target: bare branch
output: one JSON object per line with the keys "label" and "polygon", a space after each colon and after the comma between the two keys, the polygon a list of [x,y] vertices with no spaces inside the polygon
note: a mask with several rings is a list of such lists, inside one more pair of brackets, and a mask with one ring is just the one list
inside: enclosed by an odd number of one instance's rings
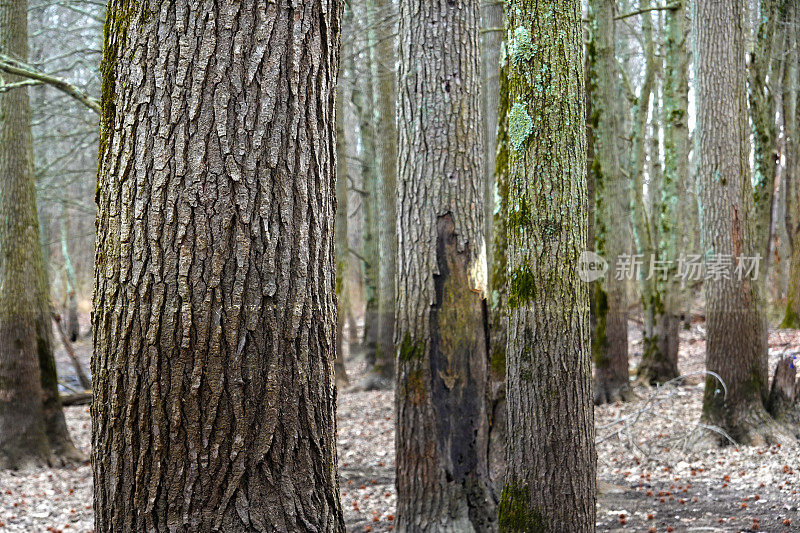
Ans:
{"label": "bare branch", "polygon": [[0,54],[0,71],[40,82],[52,86],[57,89],[72,97],[99,115],[101,112],[100,102],[92,98],[73,84],[61,78],[43,73],[31,66],[4,55]]}

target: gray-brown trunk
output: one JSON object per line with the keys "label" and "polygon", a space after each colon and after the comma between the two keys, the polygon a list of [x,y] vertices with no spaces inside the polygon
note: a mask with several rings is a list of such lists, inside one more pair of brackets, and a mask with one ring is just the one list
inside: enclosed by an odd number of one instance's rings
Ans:
{"label": "gray-brown trunk", "polygon": [[335,106],[342,2],[315,0],[290,4],[253,0],[219,3],[191,0],[158,3],[110,1],[104,51],[96,259],[92,420],[95,526],[96,531],[344,532],[343,516],[338,494],[334,370],[336,320],[334,232],[336,151]]}
{"label": "gray-brown trunk", "polygon": [[405,118],[399,123],[398,191],[399,229],[396,338],[399,346],[396,377],[397,529],[401,532],[483,532],[495,530],[496,518],[487,465],[489,417],[486,390],[488,379],[486,288],[483,151],[479,82],[479,2],[475,0],[401,0],[400,5],[399,58],[399,115]]}

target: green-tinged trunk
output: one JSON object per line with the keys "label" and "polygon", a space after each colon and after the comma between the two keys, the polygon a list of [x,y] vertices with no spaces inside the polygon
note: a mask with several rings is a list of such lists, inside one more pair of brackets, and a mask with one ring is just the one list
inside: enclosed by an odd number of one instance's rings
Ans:
{"label": "green-tinged trunk", "polygon": [[683,310],[689,300],[685,283],[693,280],[683,280],[677,267],[681,256],[685,257],[696,249],[693,240],[694,231],[691,226],[692,210],[696,211],[697,197],[690,181],[689,162],[690,142],[688,126],[688,72],[689,60],[687,20],[688,6],[683,3],[665,14],[665,27],[662,123],[663,127],[664,163],[659,201],[653,204],[653,230],[658,236],[656,249],[662,264],[668,266],[663,275],[655,279],[660,317],[655,320],[655,350],[645,355],[638,371],[642,378],[651,382],[664,382],[677,376],[680,320]]}
{"label": "green-tinged trunk", "polygon": [[509,176],[507,233],[508,239],[508,341],[506,359],[506,387],[508,415],[507,473],[499,509],[499,531],[552,531],[589,532],[595,530],[596,492],[589,317],[589,285],[579,278],[579,259],[587,246],[588,205],[587,200],[585,99],[582,56],[581,1],[563,0],[547,3],[511,0],[509,8]]}
{"label": "green-tinged trunk", "polygon": [[393,377],[396,353],[395,338],[395,290],[397,255],[397,130],[395,123],[396,105],[395,75],[396,53],[396,18],[389,16],[396,13],[394,0],[373,0],[376,12],[382,16],[382,22],[376,26],[376,39],[375,54],[377,78],[377,106],[378,112],[377,129],[379,133],[377,141],[379,163],[378,182],[376,203],[378,207],[378,242],[380,269],[379,276],[378,333],[375,371],[390,384]]}
{"label": "green-tinged trunk", "polygon": [[365,29],[358,29],[365,32],[368,45],[361,55],[361,59],[357,67],[354,53],[350,54],[353,72],[364,72],[360,79],[355,80],[352,98],[359,127],[359,154],[364,191],[362,207],[364,211],[363,256],[365,303],[364,339],[363,346],[368,366],[373,367],[376,363],[376,358],[379,347],[379,320],[380,294],[379,287],[381,266],[379,252],[379,213],[376,153],[376,141],[372,58],[373,50],[372,9],[366,6]]}
{"label": "green-tinged trunk", "polygon": [[334,241],[336,253],[336,283],[335,287],[337,298],[336,346],[335,369],[335,379],[338,387],[345,387],[349,385],[349,380],[346,369],[344,357],[345,347],[344,325],[347,317],[350,312],[350,294],[347,274],[349,266],[348,215],[348,189],[347,185],[348,171],[347,146],[344,125],[344,107],[346,100],[343,82],[337,85],[336,118],[335,122],[337,146],[337,176],[335,192],[336,200],[336,207]]}
{"label": "green-tinged trunk", "polygon": [[777,88],[775,82],[777,70],[774,66],[778,63],[773,60],[773,49],[776,33],[776,28],[783,0],[759,0],[759,21],[754,50],[751,56],[749,67],[749,108],[753,129],[753,153],[754,167],[753,190],[755,209],[755,251],[762,259],[762,267],[765,274],[759,278],[763,290],[769,256],[772,226],[773,199],[778,158],[776,112],[776,102],[775,95]]}
{"label": "green-tinged trunk", "polygon": [[[34,464],[51,464],[83,459],[69,437],[58,393],[58,383],[53,355],[49,285],[40,239],[32,164],[32,139],[27,88],[23,87],[3,92],[0,96],[0,251],[0,387],[0,468],[19,468]],[[28,7],[26,0],[13,0],[0,4],[0,52],[25,61],[28,55],[27,24]],[[11,83],[21,81],[16,76],[4,74],[4,82]]]}
{"label": "green-tinged trunk", "polygon": [[[800,108],[798,104],[800,88],[800,53],[798,53],[798,39],[796,31],[788,31],[787,36],[787,67],[784,85],[783,108],[786,150],[786,165],[784,170],[785,198],[785,222],[791,250],[791,254],[786,310],[780,327],[800,329],[800,122]],[[800,27],[800,8],[793,4],[786,9],[786,21],[792,28]]]}
{"label": "green-tinged trunk", "polygon": [[615,53],[615,2],[611,0],[592,0],[589,5],[590,33],[587,53],[590,64],[590,79],[592,99],[592,121],[594,156],[591,169],[595,194],[594,244],[596,251],[608,261],[610,268],[603,280],[595,284],[594,293],[592,352],[595,365],[594,397],[596,404],[626,399],[629,393],[626,276],[617,276],[616,269],[619,260],[630,254],[630,183],[621,170],[623,163],[621,157],[624,152],[621,142],[622,92]]}

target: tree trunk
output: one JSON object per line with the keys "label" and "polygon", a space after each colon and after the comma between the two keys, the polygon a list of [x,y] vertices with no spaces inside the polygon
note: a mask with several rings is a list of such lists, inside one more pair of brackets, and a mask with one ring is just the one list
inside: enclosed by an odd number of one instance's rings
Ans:
{"label": "tree trunk", "polygon": [[762,258],[765,275],[758,281],[765,287],[766,274],[769,258],[775,178],[778,163],[775,89],[776,72],[773,68],[772,52],[782,0],[759,0],[759,21],[754,50],[751,57],[749,73],[749,107],[753,130],[755,221],[755,250]]}
{"label": "tree trunk", "polygon": [[[800,106],[798,106],[798,93],[800,89],[800,59],[797,48],[799,44],[796,31],[788,30],[789,41],[787,45],[787,70],[783,102],[786,151],[785,183],[786,213],[786,227],[792,254],[791,258],[786,311],[780,327],[800,329],[800,124]],[[794,28],[800,26],[800,8],[793,4],[787,7],[787,22]]]}
{"label": "tree trunk", "polygon": [[640,377],[651,382],[664,382],[678,376],[679,333],[681,314],[688,300],[685,287],[676,268],[680,255],[694,251],[689,223],[691,207],[697,200],[690,182],[689,167],[690,140],[688,126],[688,73],[689,57],[686,22],[688,7],[684,2],[675,9],[667,10],[665,16],[665,67],[663,89],[663,116],[664,166],[659,207],[655,214],[653,227],[659,236],[657,249],[661,260],[671,266],[665,279],[661,278],[656,280],[659,296],[660,317],[655,320],[655,350],[647,351],[638,370]]}
{"label": "tree trunk", "polygon": [[374,0],[375,11],[384,18],[376,27],[375,59],[377,63],[378,89],[377,99],[378,115],[377,128],[379,132],[377,143],[379,157],[378,188],[378,243],[380,263],[379,282],[379,294],[378,346],[375,369],[387,382],[393,379],[396,352],[395,339],[395,286],[397,266],[397,144],[395,74],[396,54],[396,25],[392,16],[395,12],[394,2],[390,0]]}
{"label": "tree trunk", "polygon": [[61,249],[63,258],[66,277],[66,313],[65,328],[70,342],[75,342],[78,338],[80,334],[80,328],[78,320],[77,295],[77,281],[69,250],[68,236],[69,232],[69,216],[66,208],[62,203],[61,240]]}
{"label": "tree trunk", "polygon": [[[49,285],[40,241],[32,163],[32,140],[28,94],[24,87],[0,94],[0,248],[3,252],[0,256],[0,468],[20,468],[36,464],[50,464],[84,459],[82,455],[74,446],[68,433],[58,393],[55,363],[53,356]],[[27,32],[27,1],[13,0],[0,4],[0,53],[26,61],[28,53]],[[7,83],[21,81],[14,75],[4,75]]]}
{"label": "tree trunk", "polygon": [[507,475],[499,509],[500,531],[550,531],[591,532],[595,530],[596,498],[594,428],[591,388],[591,368],[588,285],[578,277],[578,259],[587,246],[588,204],[587,200],[584,86],[582,56],[581,1],[565,0],[544,4],[533,0],[512,1],[509,10],[510,45],[509,184],[508,246],[509,276],[509,316],[506,384],[508,411]]}
{"label": "tree trunk", "polygon": [[630,209],[630,190],[628,180],[622,173],[620,155],[623,151],[619,141],[621,134],[620,118],[622,114],[620,99],[621,94],[615,51],[615,0],[591,0],[589,7],[591,31],[589,49],[593,102],[594,158],[592,168],[596,193],[595,246],[598,254],[605,257],[610,266],[603,282],[595,284],[594,305],[595,322],[592,341],[595,370],[594,401],[602,403],[628,399],[629,392],[626,280],[616,277],[615,266],[624,254],[630,254],[630,238],[628,216]]}
{"label": "tree trunk", "polygon": [[[359,125],[361,172],[364,190],[362,206],[364,213],[364,238],[363,242],[365,305],[364,340],[363,346],[368,366],[373,368],[376,363],[379,346],[379,312],[380,300],[379,283],[381,266],[379,258],[379,237],[376,164],[374,105],[372,54],[373,45],[372,32],[372,11],[369,6],[362,6],[364,10],[363,16],[365,20],[363,27],[354,24],[350,26],[365,34],[366,49],[359,55],[358,65],[356,65],[355,54],[347,54],[352,58],[353,82],[354,87],[352,99]],[[361,73],[356,77],[355,72]]]}
{"label": "tree trunk", "polygon": [[[641,380],[649,382],[665,381],[677,377],[677,324],[667,312],[664,303],[664,278],[669,276],[649,267],[662,260],[660,252],[660,229],[655,222],[654,212],[661,212],[661,180],[656,180],[651,168],[648,190],[651,201],[649,214],[645,197],[646,130],[648,113],[652,95],[654,100],[653,111],[654,122],[658,121],[658,96],[656,91],[657,75],[660,68],[656,53],[651,14],[646,12],[642,17],[642,30],[645,47],[645,75],[634,111],[631,158],[629,166],[629,174],[634,180],[634,225],[638,251],[643,257],[643,272],[640,279],[642,303],[644,313],[643,348],[642,360],[637,372]],[[651,154],[651,163],[657,159],[658,133],[656,128],[653,137],[656,151]],[[644,10],[651,3],[647,0],[640,0],[639,7]]]}
{"label": "tree trunk", "polygon": [[[348,14],[347,19],[352,30],[364,34],[364,48],[358,56],[357,62],[355,52],[348,53],[353,74],[352,81],[353,86],[352,101],[358,123],[358,130],[360,137],[358,142],[364,193],[361,204],[364,216],[363,251],[362,249],[365,299],[364,335],[363,348],[369,372],[362,384],[364,388],[374,388],[374,382],[379,381],[371,373],[376,364],[379,347],[379,319],[380,297],[379,285],[381,265],[379,257],[379,208],[377,200],[376,135],[375,123],[372,56],[374,44],[373,33],[373,11],[370,5],[361,5],[362,12]],[[358,18],[358,22],[350,20],[351,14]]]}
{"label": "tree trunk", "polygon": [[505,459],[507,432],[507,412],[505,382],[506,372],[508,279],[507,270],[508,237],[507,233],[509,172],[508,159],[509,155],[508,136],[509,87],[508,72],[510,67],[508,60],[504,59],[500,72],[497,138],[495,159],[494,188],[497,204],[493,214],[493,241],[490,285],[492,289],[490,295],[490,381],[491,417],[489,459],[490,474],[496,496],[501,493],[506,469]]}
{"label": "tree trunk", "polygon": [[336,347],[335,372],[336,386],[342,388],[348,386],[349,382],[344,359],[345,340],[344,331],[345,321],[350,311],[350,294],[347,274],[349,267],[348,214],[348,192],[347,181],[348,173],[347,146],[344,125],[344,104],[347,100],[344,95],[343,83],[337,83],[336,117],[337,163],[337,178],[335,190],[336,202],[335,229],[334,240],[336,255],[336,290],[337,298]]}
{"label": "tree trunk", "polygon": [[[747,108],[744,21],[744,5],[737,0],[696,0],[694,13],[697,97],[697,144],[699,180],[701,187],[703,247],[716,257],[730,257],[735,264],[741,257],[755,257],[761,252],[755,233],[756,224],[748,158],[750,148]],[[772,423],[764,405],[768,393],[766,316],[761,291],[761,282],[745,276],[739,281],[731,269],[727,276],[706,277],[705,284],[707,339],[706,369],[719,375],[725,387],[713,376],[708,376],[705,388],[702,421],[722,427],[734,439],[745,444],[759,445],[772,438]],[[709,259],[706,253],[707,274]]]}
{"label": "tree trunk", "polygon": [[481,532],[495,530],[496,518],[487,466],[489,418],[487,410],[488,358],[487,350],[486,263],[484,236],[484,199],[483,148],[479,82],[479,0],[400,0],[399,116],[406,117],[399,125],[398,190],[399,219],[397,333],[400,344],[396,379],[397,521],[398,532]]}
{"label": "tree trunk", "polygon": [[336,317],[334,236],[335,186],[335,88],[338,75],[341,2],[270,3],[260,0],[206,4],[191,0],[153,4],[110,1],[104,48],[96,261],[92,420],[95,526],[96,531],[226,531],[344,532],[343,517],[338,495],[334,371]]}
{"label": "tree trunk", "polygon": [[[485,211],[487,253],[491,258],[493,239],[493,217],[496,207],[495,185],[496,154],[498,127],[498,117],[500,86],[500,63],[505,31],[504,10],[503,3],[499,1],[482,2],[481,11],[481,55],[482,61],[481,76],[483,127],[484,135]],[[490,280],[490,291],[494,290]]]}

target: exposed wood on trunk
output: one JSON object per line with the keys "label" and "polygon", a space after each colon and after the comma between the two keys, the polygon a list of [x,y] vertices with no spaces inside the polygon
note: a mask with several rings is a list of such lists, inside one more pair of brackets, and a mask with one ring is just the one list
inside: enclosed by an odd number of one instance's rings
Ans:
{"label": "exposed wood on trunk", "polygon": [[400,5],[399,56],[399,128],[397,338],[400,343],[396,376],[397,530],[401,532],[484,532],[496,529],[496,513],[487,466],[489,426],[486,286],[487,268],[485,251],[483,147],[480,99],[479,6],[478,0],[401,0]]}

